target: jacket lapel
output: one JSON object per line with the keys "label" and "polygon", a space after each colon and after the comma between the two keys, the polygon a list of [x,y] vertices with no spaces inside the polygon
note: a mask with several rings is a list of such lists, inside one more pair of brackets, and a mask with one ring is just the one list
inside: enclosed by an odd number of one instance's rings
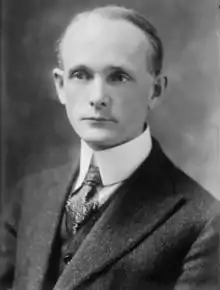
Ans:
{"label": "jacket lapel", "polygon": [[175,187],[171,177],[173,168],[171,164],[161,151],[158,144],[154,140],[154,145],[151,154],[138,170],[124,184],[114,195],[114,198],[99,220],[96,223],[76,253],[72,260],[67,266],[55,286],[54,290],[68,290],[73,289],[90,277],[112,263],[117,259],[128,252],[144,239],[151,234],[175,212],[181,207],[184,202],[183,197],[175,192]]}
{"label": "jacket lapel", "polygon": [[[74,165],[71,163],[58,169],[56,168],[42,175],[42,181],[38,182],[40,184],[45,184],[35,191],[34,198],[32,194],[31,200],[27,204],[31,202],[32,204],[32,209],[35,205],[37,207],[35,216],[30,220],[27,228],[29,232],[27,244],[26,257],[28,267],[25,279],[29,283],[28,286],[24,280],[24,284],[28,290],[32,290],[39,289],[45,274],[47,263],[54,238],[60,219],[66,196],[68,192],[68,188],[73,183],[75,178],[77,175],[78,161]],[[18,289],[25,289],[21,287]]]}

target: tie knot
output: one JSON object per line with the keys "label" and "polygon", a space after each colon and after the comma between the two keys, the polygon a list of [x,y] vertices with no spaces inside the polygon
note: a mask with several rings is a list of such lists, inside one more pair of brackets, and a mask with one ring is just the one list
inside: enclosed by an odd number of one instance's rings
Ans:
{"label": "tie knot", "polygon": [[97,166],[91,165],[90,166],[84,181],[84,184],[86,184],[93,187],[94,186],[102,185],[102,182],[100,174],[99,169]]}

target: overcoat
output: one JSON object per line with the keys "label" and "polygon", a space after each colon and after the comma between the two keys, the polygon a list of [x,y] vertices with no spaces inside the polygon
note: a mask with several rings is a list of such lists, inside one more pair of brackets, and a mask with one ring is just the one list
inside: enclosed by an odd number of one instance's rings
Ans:
{"label": "overcoat", "polygon": [[96,222],[60,276],[56,277],[54,285],[50,285],[47,277],[49,261],[52,255],[59,254],[51,250],[59,232],[60,222],[68,192],[77,175],[79,164],[79,158],[75,158],[75,164],[72,160],[67,164],[32,175],[23,182],[17,190],[15,199],[1,219],[0,238],[0,289],[29,290],[74,290],[79,289],[92,290],[147,289],[151,290],[158,289],[164,290],[169,289],[188,290],[197,289],[216,290],[220,289],[219,253],[220,243],[220,231],[219,202],[197,183],[174,165],[164,154],[157,141],[153,140],[153,147],[149,156],[123,185],[115,192],[111,202]]}

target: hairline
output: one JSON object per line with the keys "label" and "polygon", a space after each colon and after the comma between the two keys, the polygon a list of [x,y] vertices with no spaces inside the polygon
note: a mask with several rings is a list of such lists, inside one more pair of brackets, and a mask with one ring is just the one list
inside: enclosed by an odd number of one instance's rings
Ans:
{"label": "hairline", "polygon": [[[133,25],[139,29],[143,32],[147,40],[150,45],[150,53],[148,47],[146,57],[147,70],[152,74],[156,76],[160,74],[162,69],[163,55],[163,46],[161,41],[157,34],[156,28],[143,16],[136,11],[132,9],[128,9],[124,7],[118,6],[105,6],[103,7],[99,7],[79,13],[73,16],[57,43],[57,50],[58,62],[61,68],[63,67],[62,52],[62,46],[67,33],[70,28],[71,27],[83,18],[85,18],[93,14],[98,15],[104,18],[111,20],[123,20]],[[159,44],[155,44],[155,37],[159,43],[160,49],[160,61],[159,59],[160,65],[159,70],[155,68],[153,62],[153,58],[156,57],[157,52],[155,46]],[[144,20],[150,28],[151,32],[146,30],[142,27],[140,23],[135,22],[135,20],[142,21]]]}

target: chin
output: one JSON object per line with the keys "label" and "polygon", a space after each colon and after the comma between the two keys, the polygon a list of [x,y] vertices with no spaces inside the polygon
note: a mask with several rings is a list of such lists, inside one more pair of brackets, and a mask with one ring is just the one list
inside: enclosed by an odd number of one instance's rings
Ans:
{"label": "chin", "polygon": [[101,133],[103,134],[98,134],[92,133],[94,134],[86,134],[83,136],[80,137],[89,145],[89,146],[95,150],[102,150],[110,148],[116,146],[119,142],[116,137],[111,134]]}

